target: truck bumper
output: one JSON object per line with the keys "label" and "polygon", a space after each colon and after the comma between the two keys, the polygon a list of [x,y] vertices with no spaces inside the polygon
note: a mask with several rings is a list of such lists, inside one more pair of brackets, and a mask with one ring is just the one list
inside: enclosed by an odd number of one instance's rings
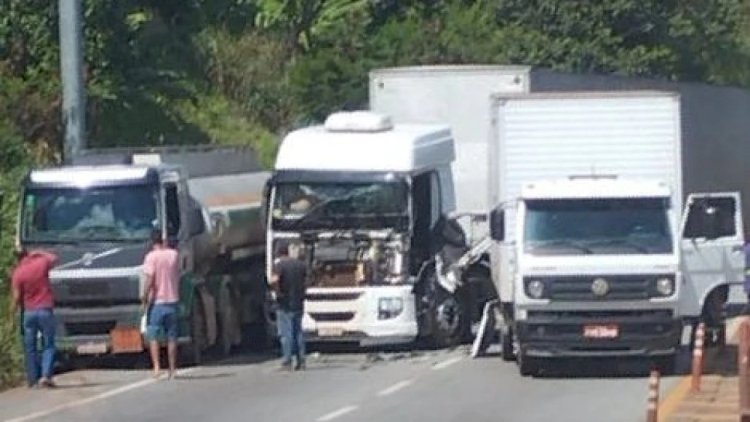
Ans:
{"label": "truck bumper", "polygon": [[[140,328],[141,309],[140,305],[133,304],[96,308],[75,308],[59,307],[54,310],[57,322],[56,343],[57,349],[65,353],[82,354],[104,354],[112,352],[112,340],[109,332],[116,328]],[[189,337],[180,337],[177,342],[184,343],[189,342]]]}
{"label": "truck bumper", "polygon": [[[341,342],[356,343],[363,346],[411,343],[417,337],[418,331],[416,318],[415,301],[411,286],[373,286],[364,288],[325,288],[308,290],[303,321],[303,328],[307,340],[311,342]],[[383,318],[379,311],[381,300],[400,300],[403,309],[398,314]]]}
{"label": "truck bumper", "polygon": [[[634,311],[600,312],[567,312],[545,311],[529,312],[528,319],[515,323],[515,331],[519,341],[521,351],[525,356],[551,358],[558,357],[587,357],[591,356],[612,357],[637,356],[661,356],[674,354],[680,345],[682,333],[682,320],[673,317],[671,310],[640,310]],[[606,327],[606,336],[595,338],[584,335],[585,327]]]}

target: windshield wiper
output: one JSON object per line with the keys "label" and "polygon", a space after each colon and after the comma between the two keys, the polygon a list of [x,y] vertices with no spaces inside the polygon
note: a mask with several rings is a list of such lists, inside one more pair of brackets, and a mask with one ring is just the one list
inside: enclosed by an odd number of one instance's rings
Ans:
{"label": "windshield wiper", "polygon": [[571,247],[577,249],[586,254],[593,254],[593,251],[583,244],[577,241],[569,239],[558,239],[554,240],[539,241],[538,243],[531,245],[533,250],[540,247],[552,247],[556,246]]}

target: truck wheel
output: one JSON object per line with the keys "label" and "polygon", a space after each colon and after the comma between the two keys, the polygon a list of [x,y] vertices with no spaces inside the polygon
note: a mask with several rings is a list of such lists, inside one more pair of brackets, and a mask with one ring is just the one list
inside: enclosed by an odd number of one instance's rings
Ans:
{"label": "truck wheel", "polygon": [[189,343],[180,348],[180,353],[184,361],[188,365],[201,365],[203,358],[203,350],[207,342],[206,337],[206,328],[204,310],[197,292],[193,299],[189,323],[190,327],[190,335],[191,339]]}
{"label": "truck wheel", "polygon": [[219,304],[219,320],[221,328],[220,338],[219,342],[220,352],[223,357],[229,356],[236,341],[238,326],[238,314],[228,286],[223,286],[220,291]]}
{"label": "truck wheel", "polygon": [[437,284],[437,280],[433,280],[430,301],[428,318],[431,331],[431,341],[432,345],[438,348],[444,348],[456,346],[464,339],[468,330],[467,316],[459,294],[452,294]]}
{"label": "truck wheel", "polygon": [[534,376],[538,374],[539,370],[539,363],[537,359],[532,357],[526,356],[521,353],[519,353],[516,358],[516,360],[520,375],[525,377],[528,376]]}
{"label": "truck wheel", "polygon": [[676,367],[677,359],[676,355],[668,355],[655,358],[654,364],[655,368],[659,371],[660,375],[665,376],[673,375],[676,371]]}

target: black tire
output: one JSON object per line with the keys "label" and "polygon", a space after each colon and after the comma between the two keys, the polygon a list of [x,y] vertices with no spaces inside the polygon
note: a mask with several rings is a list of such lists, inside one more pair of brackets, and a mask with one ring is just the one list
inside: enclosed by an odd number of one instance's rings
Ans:
{"label": "black tire", "polygon": [[233,330],[237,329],[238,321],[237,309],[228,286],[224,286],[222,289],[221,295],[227,295],[220,300],[219,319],[220,330],[218,342],[219,351],[222,357],[228,357],[232,352],[234,345]]}
{"label": "black tire", "polygon": [[205,318],[204,310],[198,292],[196,292],[194,296],[189,322],[190,326],[190,343],[180,346],[180,354],[183,365],[200,365],[203,361],[203,350],[207,342]]}
{"label": "black tire", "polygon": [[428,313],[427,317],[430,330],[430,342],[433,347],[438,348],[447,348],[456,346],[462,342],[467,336],[467,332],[470,331],[467,314],[460,292],[456,294],[452,294],[439,285],[433,273],[432,276],[429,301]]}
{"label": "black tire", "polygon": [[515,360],[514,348],[513,343],[513,331],[509,326],[506,331],[501,331],[501,357],[503,361],[510,362]]}
{"label": "black tire", "polygon": [[519,353],[516,360],[520,375],[525,377],[530,376],[536,376],[539,372],[540,363],[539,363],[538,359],[532,357],[526,356],[521,353]]}
{"label": "black tire", "polygon": [[677,356],[673,354],[674,355],[662,356],[658,357],[654,359],[654,368],[659,371],[661,376],[668,376],[672,375],[676,373],[677,360]]}

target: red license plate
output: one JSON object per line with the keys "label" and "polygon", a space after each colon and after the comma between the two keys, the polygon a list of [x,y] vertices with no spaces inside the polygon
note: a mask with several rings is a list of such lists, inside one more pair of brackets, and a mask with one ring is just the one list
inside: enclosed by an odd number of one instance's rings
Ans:
{"label": "red license plate", "polygon": [[612,324],[606,325],[584,325],[583,330],[583,336],[587,338],[608,339],[617,338],[619,335],[619,326]]}

